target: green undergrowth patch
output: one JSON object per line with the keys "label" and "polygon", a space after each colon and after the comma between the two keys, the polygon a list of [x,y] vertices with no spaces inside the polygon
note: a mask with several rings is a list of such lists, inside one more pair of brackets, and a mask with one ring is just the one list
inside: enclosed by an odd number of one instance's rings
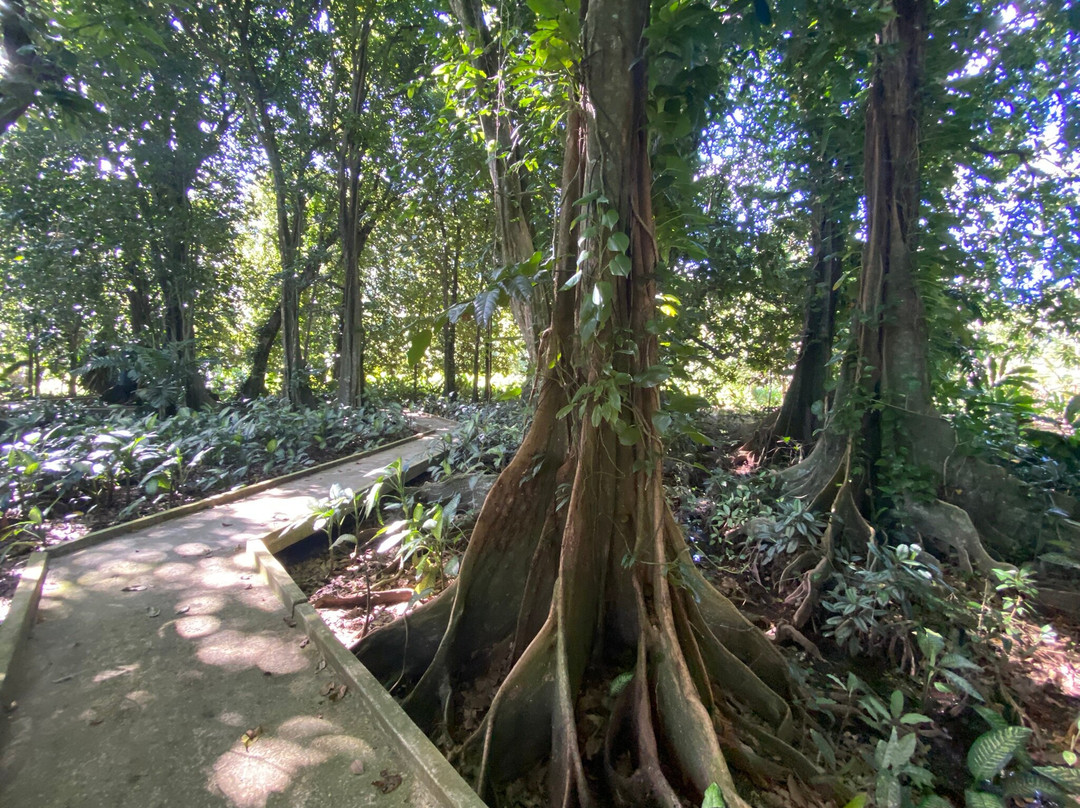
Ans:
{"label": "green undergrowth patch", "polygon": [[244,405],[199,412],[183,409],[167,419],[130,410],[68,402],[39,401],[7,406],[0,424],[0,554],[25,549],[43,537],[50,520],[79,520],[96,527],[129,519],[258,480],[296,471],[327,460],[354,453],[408,434],[408,426],[400,406],[352,409],[329,405],[309,410],[294,410],[275,400],[260,400]]}

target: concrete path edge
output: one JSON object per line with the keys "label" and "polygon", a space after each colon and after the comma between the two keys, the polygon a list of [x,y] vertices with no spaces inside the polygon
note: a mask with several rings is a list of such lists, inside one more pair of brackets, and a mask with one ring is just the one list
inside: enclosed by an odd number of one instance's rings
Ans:
{"label": "concrete path edge", "polygon": [[306,634],[323,655],[327,662],[345,681],[355,697],[363,699],[371,706],[380,723],[410,759],[408,768],[423,777],[427,786],[447,804],[456,808],[485,808],[485,804],[380,683],[333,634],[278,560],[269,552],[261,540],[248,541],[248,552],[260,574],[295,619],[302,621]]}
{"label": "concrete path edge", "polygon": [[35,553],[22,570],[20,581],[14,594],[8,615],[0,627],[0,709],[7,709],[9,701],[7,691],[8,676],[13,662],[30,632],[35,620],[48,565],[48,553]]}

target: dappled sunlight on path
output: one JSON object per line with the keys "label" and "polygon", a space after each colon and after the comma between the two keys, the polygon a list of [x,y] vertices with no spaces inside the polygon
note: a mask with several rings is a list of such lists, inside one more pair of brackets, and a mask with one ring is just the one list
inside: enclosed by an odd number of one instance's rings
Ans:
{"label": "dappled sunlight on path", "polygon": [[[331,670],[242,552],[248,540],[305,517],[315,494],[324,496],[331,483],[320,474],[226,505],[179,518],[54,560],[50,565],[33,634],[16,665],[16,707],[0,716],[0,805],[68,808],[87,806],[231,806],[259,808],[269,805],[425,806],[438,804],[422,783],[404,767],[366,702],[348,693],[340,700]],[[363,468],[331,470],[335,481],[375,473],[389,462],[383,459]],[[403,780],[387,794],[374,784],[384,769]]]}

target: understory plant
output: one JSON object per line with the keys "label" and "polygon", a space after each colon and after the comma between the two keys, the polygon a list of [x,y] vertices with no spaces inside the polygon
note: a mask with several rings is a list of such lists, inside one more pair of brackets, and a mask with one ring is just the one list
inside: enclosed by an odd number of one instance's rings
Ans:
{"label": "understory plant", "polygon": [[965,793],[966,808],[1010,808],[1014,806],[1031,806],[1076,804],[1076,795],[1080,795],[1080,770],[1067,766],[1036,766],[1025,749],[1032,732],[1030,728],[1008,724],[1000,714],[988,708],[976,708],[978,713],[989,724],[990,729],[979,736],[969,748],[966,760],[972,783]]}
{"label": "understory plant", "polygon": [[406,421],[399,407],[380,410],[327,406],[311,410],[292,410],[272,401],[258,400],[247,405],[197,412],[181,408],[172,418],[69,402],[38,401],[6,408],[0,440],[0,512],[17,521],[25,521],[35,507],[45,517],[106,511],[109,519],[124,520],[191,496],[204,496],[254,479],[297,470],[326,457],[360,450],[406,432]]}

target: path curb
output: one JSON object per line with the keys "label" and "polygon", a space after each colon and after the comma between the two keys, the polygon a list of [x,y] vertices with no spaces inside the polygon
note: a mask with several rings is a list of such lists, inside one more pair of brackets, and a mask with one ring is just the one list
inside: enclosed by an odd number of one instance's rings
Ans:
{"label": "path curb", "polygon": [[301,592],[302,602],[297,603],[292,592],[300,590],[284,568],[259,539],[248,543],[249,553],[256,563],[256,568],[295,619],[302,621],[305,633],[323,655],[328,664],[345,680],[353,694],[367,702],[383,727],[413,762],[404,768],[422,775],[426,784],[445,805],[457,808],[486,808],[485,804],[468,786],[460,775],[378,681],[335,636]]}
{"label": "path curb", "polygon": [[13,597],[9,613],[0,627],[0,706],[6,708],[8,704],[7,689],[8,677],[15,657],[28,637],[35,620],[49,560],[48,553],[43,552],[33,554],[22,571],[20,580]]}
{"label": "path curb", "polygon": [[274,478],[238,488],[170,509],[94,531],[78,539],[51,547],[48,552],[55,557],[61,557],[105,542],[114,538],[221,505],[230,503],[282,484],[368,457],[379,452],[394,448],[434,434],[432,429],[406,438]]}

